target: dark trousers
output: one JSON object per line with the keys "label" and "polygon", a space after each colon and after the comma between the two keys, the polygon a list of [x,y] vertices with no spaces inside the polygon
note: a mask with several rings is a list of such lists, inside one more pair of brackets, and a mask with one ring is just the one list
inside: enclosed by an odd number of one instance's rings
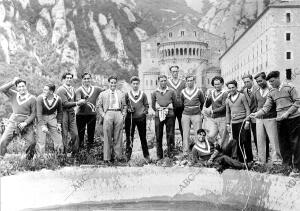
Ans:
{"label": "dark trousers", "polygon": [[[64,148],[64,152],[68,152],[70,150],[74,153],[78,152],[79,146],[78,132],[76,123],[75,114],[74,110],[68,110],[70,111],[64,110],[66,111],[63,111],[62,130],[62,136]],[[70,133],[71,139],[69,143],[68,137],[68,133]]]}
{"label": "dark trousers", "polygon": [[94,141],[94,137],[96,122],[96,115],[76,115],[76,120],[78,132],[79,140],[79,148],[83,148],[84,146],[84,141],[86,126],[87,128],[87,137],[88,135],[87,144],[87,148],[90,149],[92,148]]}
{"label": "dark trousers", "polygon": [[237,160],[230,157],[226,155],[222,155],[216,159],[216,162],[220,164],[224,169],[229,168],[237,169],[241,169],[245,168],[245,167],[244,163],[240,162]]}
{"label": "dark trousers", "polygon": [[252,133],[253,135],[255,145],[256,149],[256,152],[258,150],[257,145],[257,140],[256,127],[256,123],[251,122],[250,124]]}
{"label": "dark trousers", "polygon": [[[298,168],[300,171],[300,117],[294,117],[296,118],[282,120],[277,122],[278,131],[279,137],[279,145],[281,154],[283,159],[283,163],[292,166],[293,162],[294,163],[294,167]],[[292,157],[294,157],[293,161]]]}
{"label": "dark trousers", "polygon": [[181,135],[183,141],[183,131],[181,122],[183,110],[185,108],[181,107],[175,107],[174,110],[175,119],[174,120],[176,120],[176,118],[177,118],[179,126],[179,128]]}
{"label": "dark trousers", "polygon": [[125,121],[125,125],[126,141],[126,156],[130,159],[132,153],[132,149],[134,137],[135,127],[137,127],[141,143],[143,154],[145,158],[149,156],[148,148],[147,144],[146,133],[146,117],[136,118],[131,118],[130,112],[126,117]]}
{"label": "dark trousers", "polygon": [[175,116],[170,116],[165,118],[165,120],[161,122],[159,119],[159,117],[155,117],[155,127],[156,139],[157,151],[157,155],[158,159],[162,159],[163,157],[163,150],[162,146],[163,130],[165,124],[166,126],[166,134],[168,150],[167,152],[169,157],[173,156],[172,155],[173,150],[174,146],[174,142],[175,124]]}
{"label": "dark trousers", "polygon": [[241,123],[236,123],[232,124],[232,132],[233,138],[237,143],[235,148],[236,148],[234,155],[234,157],[237,157],[238,161],[243,162],[245,162],[244,161],[241,149],[245,152],[246,157],[246,161],[249,162],[253,160],[252,148],[251,143],[251,134],[250,130],[246,130],[244,129],[244,125],[241,121]]}

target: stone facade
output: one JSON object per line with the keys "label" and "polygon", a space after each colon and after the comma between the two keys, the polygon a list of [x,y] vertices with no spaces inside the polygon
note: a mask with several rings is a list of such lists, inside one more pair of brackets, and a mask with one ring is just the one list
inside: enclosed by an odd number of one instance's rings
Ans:
{"label": "stone facade", "polygon": [[193,74],[196,76],[197,86],[205,90],[211,86],[210,83],[211,78],[216,75],[220,75],[219,58],[225,49],[225,41],[223,38],[205,31],[185,21],[182,21],[167,29],[154,35],[145,41],[141,43],[141,63],[139,67],[139,76],[141,80],[141,89],[143,89],[149,98],[151,93],[157,88],[157,79],[158,75],[163,74],[170,76],[169,67],[177,64],[180,68],[180,77],[183,78],[188,74]]}
{"label": "stone facade", "polygon": [[242,76],[248,73],[254,75],[263,71],[267,73],[274,70],[277,70],[281,72],[281,80],[287,82],[294,84],[300,92],[300,60],[297,59],[300,54],[300,1],[288,1],[290,2],[279,3],[271,5],[263,11],[254,24],[247,29],[226,51],[220,58],[220,64],[222,72],[222,75],[226,81],[236,79],[241,87],[242,85]]}

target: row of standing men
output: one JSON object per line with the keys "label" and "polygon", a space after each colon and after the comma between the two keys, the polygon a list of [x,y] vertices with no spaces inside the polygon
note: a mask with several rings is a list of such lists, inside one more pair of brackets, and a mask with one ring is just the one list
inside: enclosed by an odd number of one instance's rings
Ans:
{"label": "row of standing men", "polygon": [[[253,135],[260,162],[267,162],[269,141],[272,149],[271,158],[273,162],[280,162],[283,157],[283,162],[298,169],[300,164],[299,145],[300,128],[299,97],[297,92],[293,86],[281,83],[279,77],[279,72],[273,71],[266,76],[263,72],[254,77],[258,86],[254,86],[252,75],[243,76],[245,87],[240,93],[234,80],[226,83],[228,91],[223,90],[224,81],[222,77],[216,77],[211,81],[214,89],[205,96],[201,90],[195,86],[195,76],[187,76],[185,81],[178,78],[179,66],[172,66],[170,70],[172,77],[169,81],[165,75],[158,76],[158,87],[151,95],[151,106],[155,113],[155,127],[157,151],[157,159],[163,159],[162,141],[164,124],[166,125],[167,149],[167,156],[172,157],[174,146],[175,120],[178,119],[182,139],[184,156],[189,153],[191,123],[195,132],[202,127],[202,112],[209,120],[208,137],[217,138],[220,145],[224,142],[227,131],[232,132],[232,137],[240,145],[236,145],[232,157],[242,162],[244,153],[248,162],[253,160],[251,141],[251,130]],[[84,144],[85,129],[87,126],[87,147],[91,148],[93,144],[97,112],[103,119],[104,147],[104,160],[108,163],[122,158],[122,135],[123,125],[125,121],[126,141],[126,154],[127,160],[131,157],[135,126],[138,130],[145,159],[150,162],[146,134],[146,116],[148,112],[149,106],[146,94],[139,89],[139,77],[132,77],[131,82],[132,90],[125,94],[116,89],[117,78],[113,76],[109,77],[109,89],[104,91],[101,87],[91,86],[91,74],[85,72],[82,76],[82,85],[75,91],[71,84],[74,76],[70,73],[65,73],[62,78],[63,82],[54,95],[55,87],[52,83],[45,86],[42,94],[36,98],[27,92],[26,81],[16,78],[11,82],[2,86],[0,90],[10,98],[13,110],[9,123],[1,139],[1,155],[5,155],[7,146],[15,135],[19,133],[24,134],[29,147],[35,141],[32,127],[36,115],[38,137],[36,147],[38,154],[44,154],[46,137],[48,133],[53,140],[55,148],[65,152],[69,149],[75,154]],[[206,152],[207,146],[197,148]],[[71,136],[71,141],[67,141],[68,132]],[[15,84],[17,91],[10,89]],[[204,105],[212,109],[203,109]],[[267,79],[273,88],[268,86]],[[291,122],[294,127],[288,127]],[[213,154],[212,149],[207,154]],[[75,113],[74,107],[78,108]]]}

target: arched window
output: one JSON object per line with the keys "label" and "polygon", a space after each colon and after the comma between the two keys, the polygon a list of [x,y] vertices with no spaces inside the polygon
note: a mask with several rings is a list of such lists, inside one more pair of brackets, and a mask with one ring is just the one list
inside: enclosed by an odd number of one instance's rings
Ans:
{"label": "arched window", "polygon": [[146,80],[146,86],[148,86],[148,80]]}
{"label": "arched window", "polygon": [[187,48],[184,48],[184,55],[187,55]]}
{"label": "arched window", "polygon": [[199,56],[199,49],[197,47],[196,55]]}
{"label": "arched window", "polygon": [[193,49],[189,48],[189,55],[191,55],[192,50]]}
{"label": "arched window", "polygon": [[167,55],[167,50],[165,50],[165,58]]}
{"label": "arched window", "polygon": [[193,55],[195,55],[195,48],[193,48]]}
{"label": "arched window", "polygon": [[153,85],[153,81],[151,79],[150,84],[152,87]]}
{"label": "arched window", "polygon": [[183,55],[183,50],[184,49],[180,48],[180,55]]}
{"label": "arched window", "polygon": [[170,56],[170,49],[168,49],[168,56]]}
{"label": "arched window", "polygon": [[171,55],[174,56],[174,49],[171,49]]}
{"label": "arched window", "polygon": [[180,49],[176,48],[176,55],[179,55],[179,50]]}

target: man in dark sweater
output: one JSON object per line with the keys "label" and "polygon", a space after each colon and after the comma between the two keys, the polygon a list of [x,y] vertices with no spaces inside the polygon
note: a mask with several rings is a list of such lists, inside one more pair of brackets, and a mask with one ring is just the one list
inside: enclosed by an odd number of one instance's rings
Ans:
{"label": "man in dark sweater", "polygon": [[181,95],[180,95],[182,91],[185,87],[185,81],[180,79],[179,76],[179,67],[177,66],[171,66],[169,69],[171,73],[171,78],[167,80],[167,86],[170,88],[175,90],[176,96],[176,102],[174,106],[174,110],[175,120],[176,122],[176,118],[177,118],[180,131],[182,139],[183,141],[183,135],[182,122],[181,122],[183,110],[183,106],[181,102]]}
{"label": "man in dark sweater", "polygon": [[61,131],[62,129],[61,125],[63,112],[62,111],[62,103],[61,99],[58,95],[54,94],[55,88],[55,84],[49,84],[44,86],[43,93],[37,97],[37,118],[38,122],[37,127],[37,134],[38,136],[37,141],[36,148],[38,155],[42,156],[45,152],[45,148],[46,138],[47,134],[51,138],[54,144],[54,149],[59,152],[63,152],[63,147]]}
{"label": "man in dark sweater", "polygon": [[205,105],[207,108],[211,106],[211,112],[208,111],[206,114],[212,118],[212,127],[208,128],[209,132],[208,136],[212,138],[215,138],[219,133],[219,143],[222,144],[221,142],[223,134],[226,129],[226,122],[225,118],[226,114],[226,104],[225,104],[228,94],[225,90],[222,89],[222,88],[224,84],[224,79],[220,76],[216,76],[212,79],[211,83],[214,88],[208,96],[207,100]]}
{"label": "man in dark sweater", "polygon": [[[3,85],[0,88],[0,92],[2,92],[8,97],[11,102],[13,112],[9,119],[9,124],[7,125],[3,134],[1,137],[0,146],[0,155],[4,156],[7,151],[7,147],[14,137],[20,134],[26,141],[26,146],[27,158],[30,159],[34,156],[31,154],[31,150],[27,150],[35,145],[34,131],[33,126],[36,115],[36,98],[27,91],[26,81],[16,77],[13,81]],[[11,89],[15,84],[16,88],[16,91]]]}
{"label": "man in dark sweater", "polygon": [[79,87],[76,91],[76,101],[78,101],[82,99],[86,100],[86,103],[80,106],[79,107],[76,114],[76,120],[79,138],[79,148],[83,148],[84,146],[84,140],[86,126],[87,128],[87,148],[89,151],[92,147],[94,142],[94,137],[96,122],[96,103],[99,96],[102,91],[104,91],[105,90],[100,87],[91,85],[91,74],[89,73],[83,73],[81,77],[82,79],[82,86]]}
{"label": "man in dark sweater", "polygon": [[[254,85],[254,83],[252,75],[248,74],[242,77],[243,81],[245,86],[243,92],[247,100],[250,110],[251,114],[252,113],[257,111],[257,106],[256,101],[254,96],[254,92],[256,92],[258,88],[258,87]],[[254,141],[256,148],[257,151],[257,138],[256,127],[256,123],[255,119],[250,119],[250,126],[253,136]]]}
{"label": "man in dark sweater", "polygon": [[[73,78],[73,74],[68,72],[63,74],[62,78],[63,82],[63,85],[58,88],[57,91],[57,95],[61,97],[63,110],[62,129],[62,135],[64,147],[64,152],[67,152],[66,153],[70,150],[69,147],[71,148],[73,154],[77,152],[79,148],[79,143],[78,134],[75,117],[75,112],[74,107],[77,106],[81,106],[86,103],[86,99],[81,99],[77,102],[76,103],[75,97],[75,93],[74,89],[71,85]],[[71,140],[69,144],[68,141],[68,132],[69,132],[71,136]]]}
{"label": "man in dark sweater", "polygon": [[299,110],[300,106],[300,98],[298,93],[294,87],[288,84],[283,84],[280,80],[280,71],[273,71],[268,74],[267,79],[272,87],[273,87],[268,94],[267,99],[264,105],[260,110],[255,113],[251,114],[251,117],[258,118],[270,112],[275,102],[277,114],[277,125],[279,137],[279,142],[280,150],[283,160],[283,164],[287,165],[294,168],[294,171],[299,172],[300,168],[300,114]]}
{"label": "man in dark sweater", "polygon": [[183,137],[183,154],[184,156],[188,154],[191,124],[193,125],[194,134],[195,140],[197,135],[196,133],[198,130],[202,128],[202,124],[201,113],[204,103],[204,95],[202,91],[198,88],[195,85],[195,77],[190,75],[186,77],[187,85],[187,86],[181,93],[181,101],[183,105],[184,108],[182,117]]}
{"label": "man in dark sweater", "polygon": [[153,92],[151,97],[152,99],[152,108],[155,112],[155,128],[157,147],[157,158],[162,160],[163,156],[162,141],[164,124],[166,126],[166,131],[168,150],[168,156],[171,157],[173,156],[174,140],[175,119],[174,110],[174,106],[176,102],[176,95],[175,91],[167,86],[167,76],[163,75],[158,76],[159,87]]}
{"label": "man in dark sweater", "polygon": [[127,106],[127,115],[125,119],[126,144],[126,152],[127,160],[130,160],[132,152],[133,143],[134,137],[135,127],[137,127],[140,139],[144,157],[146,162],[150,162],[146,136],[146,116],[148,113],[149,106],[147,96],[143,91],[139,90],[140,80],[137,76],[134,76],[130,79],[132,90],[125,94],[125,99]]}
{"label": "man in dark sweater", "polygon": [[[267,162],[269,151],[269,139],[271,146],[270,144],[272,150],[272,154],[271,158],[273,163],[281,163],[282,158],[280,153],[277,127],[276,116],[276,107],[274,103],[270,111],[259,118],[256,119],[257,144],[258,150],[258,154],[259,162],[263,163],[263,164]],[[268,85],[266,79],[266,75],[263,71],[254,77],[259,87],[254,93],[255,98],[257,106],[257,110],[260,110],[266,102],[267,96],[271,88]]]}

